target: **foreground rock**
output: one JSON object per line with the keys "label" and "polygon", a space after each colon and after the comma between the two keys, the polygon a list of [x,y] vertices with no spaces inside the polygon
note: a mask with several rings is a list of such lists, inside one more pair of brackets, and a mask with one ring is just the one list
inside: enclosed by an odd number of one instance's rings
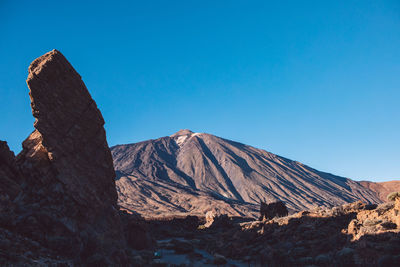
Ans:
{"label": "foreground rock", "polygon": [[14,199],[21,191],[19,184],[20,174],[15,162],[15,158],[14,153],[10,151],[8,146],[5,141],[0,141],[0,195],[4,200],[9,199]]}
{"label": "foreground rock", "polygon": [[[117,204],[117,194],[115,188],[115,174],[111,154],[107,143],[102,116],[79,75],[60,52],[54,50],[33,61],[29,68],[27,83],[29,87],[35,130],[23,143],[23,150],[15,159],[12,153],[8,152],[4,143],[0,143],[0,183],[3,202],[0,226],[10,233],[26,238],[44,250],[50,250],[57,260],[64,260],[75,265],[122,265],[126,263],[125,242]],[[31,265],[36,261],[37,254],[33,253]],[[13,260],[5,259],[8,264]]]}
{"label": "foreground rock", "polygon": [[308,265],[325,266],[383,266],[383,262],[388,264],[384,266],[396,266],[400,259],[398,255],[400,251],[400,228],[397,222],[397,211],[393,203],[377,205],[368,205],[361,202],[356,202],[331,209],[319,208],[312,211],[305,211],[281,218],[276,218],[271,220],[242,223],[241,230],[233,230],[229,233],[221,234],[214,238],[222,241],[214,246],[214,251],[229,257],[239,259],[248,259],[249,263],[272,266],[304,266]]}
{"label": "foreground rock", "polygon": [[350,222],[348,227],[347,232],[352,235],[352,240],[360,240],[363,236],[368,235],[380,234],[385,233],[393,233],[398,234],[400,227],[400,199],[398,198],[393,202],[386,203],[374,209],[369,210],[365,210],[358,212],[356,217]]}
{"label": "foreground rock", "polygon": [[[400,199],[395,203],[391,202],[379,205],[373,205],[357,202],[336,207],[330,209],[321,207],[310,211],[304,211],[288,216],[260,221],[250,221],[238,223],[233,219],[228,227],[199,227],[187,228],[179,227],[180,231],[174,234],[187,242],[191,241],[190,250],[184,252],[190,257],[194,252],[203,251],[216,257],[209,263],[222,264],[226,261],[234,260],[236,266],[346,266],[399,266],[400,256],[400,228],[398,223]],[[156,221],[149,222],[155,229],[157,226],[156,238],[160,240],[160,249],[173,249],[176,242],[168,235],[177,223],[173,221],[160,223]],[[167,257],[160,260],[169,261]]]}

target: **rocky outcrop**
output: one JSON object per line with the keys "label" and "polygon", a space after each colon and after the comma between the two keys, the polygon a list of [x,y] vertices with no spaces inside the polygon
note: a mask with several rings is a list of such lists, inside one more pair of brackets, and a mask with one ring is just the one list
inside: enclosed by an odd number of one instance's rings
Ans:
{"label": "rocky outcrop", "polygon": [[[400,258],[400,229],[395,222],[397,211],[396,202],[386,203],[380,205],[363,203],[361,201],[331,208],[320,207],[283,217],[260,221],[243,221],[230,218],[230,225],[215,227],[201,227],[187,228],[179,227],[175,235],[188,250],[181,252],[186,254],[187,264],[192,266],[194,262],[201,266],[216,263],[208,255],[214,255],[214,259],[221,254],[226,260],[228,265],[245,266],[358,266],[398,266]],[[169,235],[176,222],[168,222],[150,221],[156,231],[156,237],[160,252],[165,252],[176,247],[176,242]],[[166,264],[174,263],[166,253],[161,255],[160,261]],[[210,215],[209,219],[219,218]],[[175,253],[174,258],[180,253]]]}
{"label": "rocky outcrop", "polygon": [[288,211],[285,205],[282,201],[280,201],[276,202],[267,204],[263,202],[261,202],[260,207],[260,220],[266,219],[267,220],[271,219],[275,217],[281,217],[286,216],[288,215]]}
{"label": "rocky outcrop", "polygon": [[285,217],[262,222],[252,222],[241,224],[242,228],[245,232],[240,235],[241,239],[234,239],[232,246],[241,247],[238,243],[245,244],[250,240],[252,233],[254,241],[249,248],[233,251],[231,255],[236,255],[242,251],[246,253],[241,256],[251,255],[257,258],[262,263],[268,263],[274,266],[312,265],[323,266],[384,266],[383,262],[387,262],[387,266],[391,266],[400,259],[397,255],[400,248],[400,230],[394,222],[397,213],[393,203],[386,203],[378,205],[365,204],[360,201],[328,209],[319,207],[310,211],[304,211]]}
{"label": "rocky outcrop", "polygon": [[115,209],[117,196],[115,189],[115,175],[110,151],[106,139],[103,117],[94,102],[79,75],[59,51],[53,50],[33,62],[29,68],[27,83],[30,89],[32,112],[36,120],[34,124],[36,130],[24,143],[24,149],[20,158],[20,162],[24,162],[25,154],[33,161],[40,161],[47,156],[53,170],[57,172],[56,179],[64,185],[71,196],[79,203],[86,203],[97,208],[104,201],[110,210]]}
{"label": "rocky outcrop", "polygon": [[15,197],[20,187],[22,191],[14,209],[7,211],[4,216],[8,218],[16,218],[11,224],[3,221],[2,226],[36,242],[41,246],[49,249],[59,257],[65,258],[78,265],[123,265],[126,261],[124,236],[117,205],[117,195],[115,187],[115,174],[111,154],[107,144],[103,118],[80,76],[62,54],[56,49],[34,60],[29,68],[27,83],[30,90],[32,113],[35,118],[34,131],[23,143],[23,151],[15,158],[5,147],[4,143],[0,143],[1,187],[10,180],[16,182],[9,194]]}
{"label": "rocky outcrop", "polygon": [[225,214],[219,214],[212,211],[210,211],[206,213],[206,218],[205,216],[206,223],[202,226],[205,228],[223,228],[230,227],[232,224],[232,220]]}
{"label": "rocky outcrop", "polygon": [[8,146],[5,141],[0,141],[0,198],[5,199],[14,199],[20,192],[20,187],[18,183],[20,181],[20,177],[18,169],[16,165],[14,153],[10,151]]}
{"label": "rocky outcrop", "polygon": [[394,202],[389,202],[381,205],[375,209],[367,210],[363,210],[357,213],[357,216],[350,222],[348,227],[347,232],[352,235],[352,240],[358,240],[364,236],[368,234],[370,235],[386,233],[387,232],[392,232],[398,234],[400,230],[400,199],[397,198]]}

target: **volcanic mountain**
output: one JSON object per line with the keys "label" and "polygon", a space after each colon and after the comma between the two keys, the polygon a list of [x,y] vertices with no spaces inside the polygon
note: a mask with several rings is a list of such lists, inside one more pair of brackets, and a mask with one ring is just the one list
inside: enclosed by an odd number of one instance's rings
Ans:
{"label": "volcanic mountain", "polygon": [[290,210],[310,209],[316,206],[330,207],[359,200],[369,203],[378,203],[382,201],[375,192],[352,180],[316,170],[299,162],[288,159],[257,148],[204,133],[195,133],[189,130],[182,130],[172,135],[153,140],[130,144],[111,147],[117,178],[116,184],[119,197],[119,205],[124,209],[137,212],[146,217],[152,217],[182,214],[203,214],[210,210],[227,214],[256,217],[260,201],[269,202],[283,200]]}

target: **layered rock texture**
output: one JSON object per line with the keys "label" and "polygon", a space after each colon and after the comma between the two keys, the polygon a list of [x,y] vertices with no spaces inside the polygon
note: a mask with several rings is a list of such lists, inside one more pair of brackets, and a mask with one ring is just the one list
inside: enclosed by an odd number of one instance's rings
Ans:
{"label": "layered rock texture", "polygon": [[204,214],[210,210],[235,216],[237,215],[257,217],[260,202],[271,203],[281,199],[292,210],[308,209],[317,206],[330,207],[360,200],[370,203],[378,203],[382,201],[374,192],[355,181],[316,170],[296,161],[289,160],[266,151],[204,133],[194,133],[188,130],[182,130],[170,136],[133,144],[115,146],[111,148],[118,179],[116,183],[119,196],[119,204],[126,209],[136,211],[147,217],[173,213],[178,214]]}
{"label": "layered rock texture", "polygon": [[[0,226],[7,231],[30,240],[43,250],[44,255],[50,255],[50,259],[43,258],[33,259],[29,262],[17,262],[24,259],[19,250],[17,258],[8,258],[7,263],[26,264],[30,265],[35,263],[48,264],[63,261],[78,265],[84,264],[121,265],[126,261],[124,237],[117,204],[117,193],[115,189],[115,174],[111,154],[107,144],[103,118],[79,75],[60,52],[54,50],[33,61],[29,68],[29,75],[27,81],[30,92],[32,111],[35,120],[33,133],[23,143],[23,151],[15,158],[4,142],[0,142],[0,158],[1,216]],[[32,251],[32,247],[27,246],[26,251]]]}

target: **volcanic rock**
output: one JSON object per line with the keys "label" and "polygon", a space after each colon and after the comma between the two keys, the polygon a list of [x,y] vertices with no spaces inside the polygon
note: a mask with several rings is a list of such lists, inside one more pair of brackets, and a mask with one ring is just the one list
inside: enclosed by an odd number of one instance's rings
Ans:
{"label": "volcanic rock", "polygon": [[125,236],[126,242],[129,247],[136,250],[141,250],[154,248],[155,241],[150,234],[150,230],[144,219],[140,215],[134,214],[130,214],[125,211],[120,211],[120,214]]}
{"label": "volcanic rock", "polygon": [[8,144],[4,141],[0,141],[0,197],[2,198],[13,199],[19,194],[21,189],[18,183],[20,177],[18,169],[15,161],[15,157],[13,152],[9,150]]}
{"label": "volcanic rock", "polygon": [[271,219],[275,217],[281,217],[286,216],[288,215],[288,211],[285,205],[282,201],[272,203],[268,204],[261,202],[260,207],[260,220],[266,219],[267,220]]}
{"label": "volcanic rock", "polygon": [[399,259],[398,254],[400,247],[400,228],[394,228],[397,212],[394,203],[379,204],[375,209],[371,209],[366,203],[356,202],[336,207],[332,209],[322,207],[313,211],[296,213],[289,216],[274,219],[267,221],[255,221],[240,223],[241,228],[233,227],[224,231],[214,231],[208,228],[203,229],[204,238],[208,237],[207,232],[213,235],[216,245],[212,249],[212,253],[218,253],[233,259],[244,259],[248,257],[250,266],[304,266],[308,265],[327,266],[384,266],[378,263],[389,261],[388,266],[398,266],[394,262]]}
{"label": "volcanic rock", "polygon": [[216,214],[215,212],[211,211],[210,211],[206,213],[206,222],[204,225],[204,227],[209,228],[226,228],[232,226],[232,220],[225,214]]}
{"label": "volcanic rock", "polygon": [[[111,154],[107,144],[103,118],[80,76],[62,54],[56,49],[33,61],[29,68],[27,83],[30,90],[32,113],[35,118],[34,131],[23,143],[23,149],[15,160],[4,144],[0,142],[0,168],[1,190],[11,183],[9,195],[15,196],[18,191],[18,186],[22,188],[22,195],[14,208],[7,211],[7,218],[15,218],[11,226],[6,223],[2,225],[13,232],[33,240],[43,247],[51,250],[58,256],[69,259],[76,265],[100,264],[105,265],[122,265],[126,262],[125,242],[117,206],[117,194],[115,188],[115,174]],[[10,181],[15,181],[18,185],[13,185]]]}

